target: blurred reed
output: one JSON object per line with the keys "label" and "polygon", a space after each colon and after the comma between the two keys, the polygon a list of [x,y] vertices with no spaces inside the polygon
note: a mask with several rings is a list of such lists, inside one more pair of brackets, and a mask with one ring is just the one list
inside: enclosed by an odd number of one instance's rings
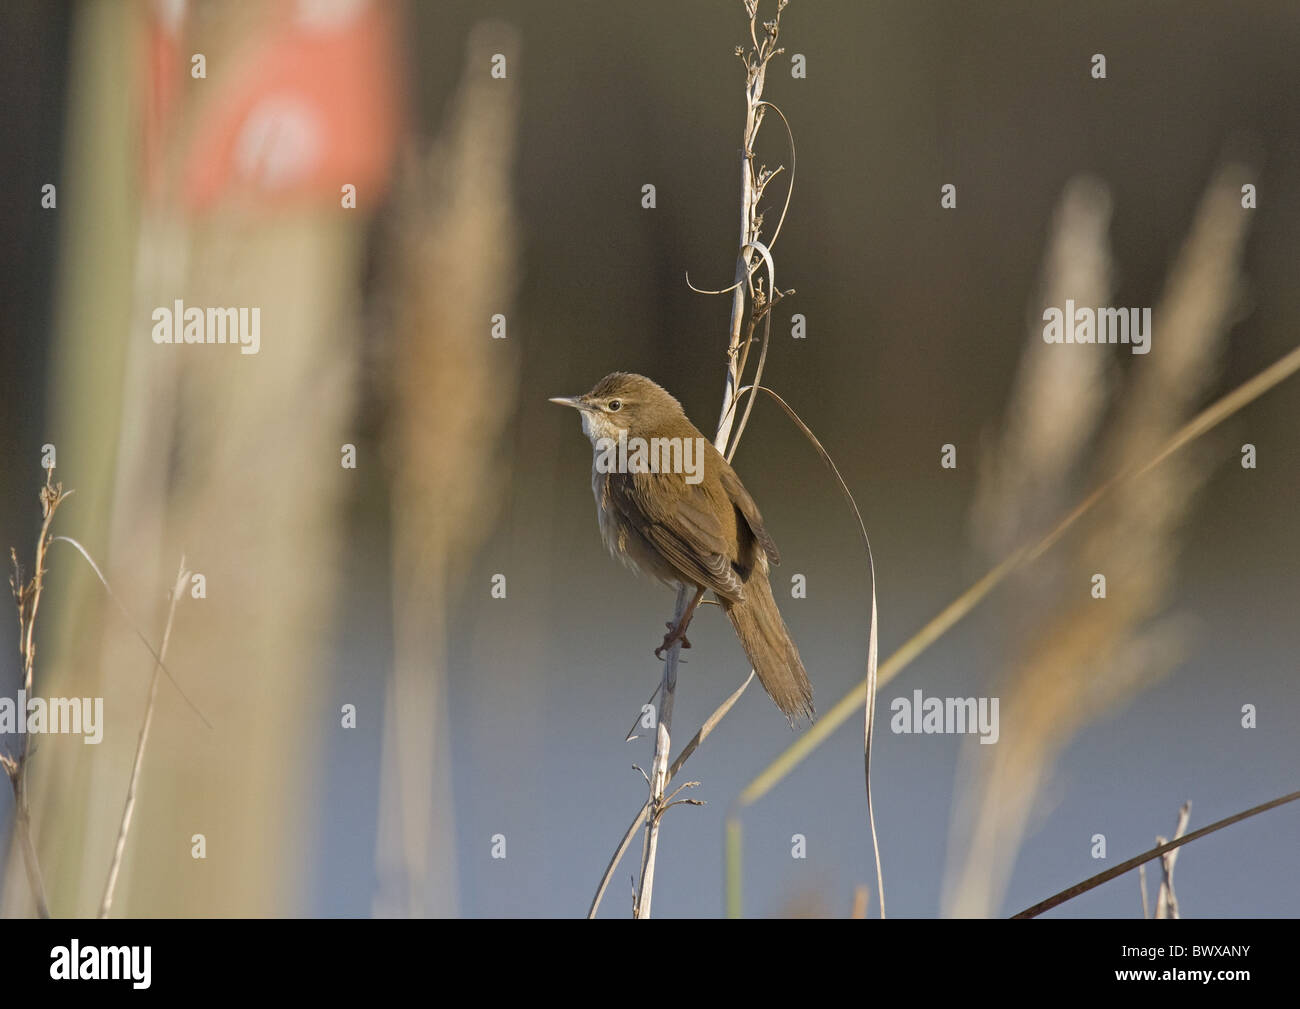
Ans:
{"label": "blurred reed", "polygon": [[[506,491],[510,468],[505,446],[517,399],[519,362],[514,340],[489,338],[492,316],[509,315],[516,283],[518,234],[512,180],[519,103],[515,82],[520,39],[510,26],[484,23],[469,34],[463,73],[444,131],[426,153],[409,158],[397,191],[389,242],[388,314],[391,333],[386,372],[392,403],[384,442],[391,494],[391,567],[395,655],[385,704],[374,913],[385,916],[455,915],[458,906],[447,699],[447,630],[451,606]],[[494,52],[504,52],[511,75],[493,80],[484,70]]]}
{"label": "blurred reed", "polygon": [[[1058,755],[1077,734],[1099,717],[1122,706],[1175,665],[1186,646],[1185,622],[1164,614],[1180,545],[1179,529],[1208,473],[1205,456],[1180,452],[1137,479],[1120,482],[1046,566],[1041,564],[1018,582],[1011,607],[1018,615],[1006,672],[989,690],[1001,699],[1001,740],[986,752],[968,744],[958,773],[943,910],[954,916],[988,916],[998,912],[1021,845],[1041,807]],[[1048,347],[1037,324],[1032,329],[996,461],[984,471],[974,514],[979,545],[996,557],[1015,539],[1034,540],[1041,522],[1065,501],[1071,477],[1090,464],[1096,482],[1141,467],[1187,423],[1212,385],[1240,291],[1239,263],[1248,220],[1240,205],[1241,169],[1229,166],[1211,182],[1155,311],[1151,353],[1132,364],[1108,414],[1098,347]],[[1105,236],[1108,201],[1095,184],[1076,182],[1068,189],[1057,219],[1045,286],[1049,306],[1070,297],[1082,305],[1104,305],[1109,271]],[[1089,597],[1093,573],[1106,575],[1106,599]],[[1047,356],[1070,361],[1069,367],[1041,363]],[[1088,436],[1096,430],[1098,443],[1089,453]]]}
{"label": "blurred reed", "polygon": [[[293,132],[269,133],[263,148],[236,150],[235,178],[209,214],[185,204],[191,143],[217,103],[239,101],[284,13],[251,5],[198,5],[193,12],[208,64],[202,87],[174,87],[156,151],[145,141],[161,88],[190,81],[189,49],[177,48],[165,66],[145,58],[153,7],[92,3],[79,8],[73,48],[68,175],[77,198],[65,212],[53,388],[59,463],[80,491],[76,535],[102,563],[110,583],[146,629],[162,626],[170,563],[183,551],[206,580],[206,597],[181,599],[183,633],[173,637],[168,662],[214,727],[208,731],[169,687],[161,688],[113,911],[134,916],[301,914],[310,851],[324,702],[319,673],[331,643],[345,504],[357,485],[357,471],[340,467],[340,445],[354,441],[359,350],[359,271],[368,211],[341,211],[337,195],[286,200],[264,195],[275,154],[300,155]],[[46,659],[52,692],[104,697],[108,733],[99,748],[51,738],[33,767],[32,806],[54,914],[90,914],[97,908],[131,776],[133,745],[149,693],[148,654],[78,564],[69,564],[69,587],[53,608]],[[254,357],[227,346],[159,346],[150,341],[151,311],[176,299],[195,306],[257,306],[261,311],[262,347]],[[192,837],[206,838],[206,858],[192,857]],[[6,885],[6,911],[22,890]],[[156,179],[143,170],[155,152]]]}

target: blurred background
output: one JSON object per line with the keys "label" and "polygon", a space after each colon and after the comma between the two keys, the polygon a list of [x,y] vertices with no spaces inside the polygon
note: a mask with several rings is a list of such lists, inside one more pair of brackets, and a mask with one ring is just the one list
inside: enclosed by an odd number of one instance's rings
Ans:
{"label": "blurred background", "polygon": [[[145,2],[23,3],[0,14],[4,239],[0,241],[0,542],[30,567],[39,528],[42,447],[53,443],[68,499],[54,525],[94,555],[133,621],[123,618],[73,549],[54,544],[37,629],[36,692],[105,698],[105,742],[40,736],[29,759],[30,814],[52,912],[94,914],[117,833],[153,664],[131,625],[158,641],[181,556],[207,589],[179,600],[166,663],[211,728],[163,681],[113,911],[116,915],[579,916],[641,801],[652,739],[623,740],[661,675],[653,655],[673,594],[620,568],[601,547],[590,489],[590,449],[572,414],[546,403],[625,369],[659,380],[711,434],[721,401],[730,300],[689,290],[726,287],[734,273],[747,20],[741,2]],[[788,116],[798,146],[793,201],[774,253],[781,287],[765,376],[818,434],[858,499],[876,551],[882,659],[1017,545],[1035,540],[1102,478],[1150,458],[1187,419],[1300,343],[1299,20],[1293,3],[888,4],[793,0],[765,92]],[[1296,788],[1300,386],[1291,378],[1103,506],[881,689],[873,771],[889,913],[896,916],[1005,915],[1151,846],[1191,799],[1190,830]],[[784,556],[773,585],[825,711],[864,676],[870,589],[852,517],[816,454],[769,400],[759,400],[735,462]],[[744,913],[846,916],[872,870],[856,716],[745,813]],[[654,912],[663,917],[723,913],[723,818],[738,792],[796,737],[754,685],[687,766],[705,807],[673,809],[662,832]],[[1300,809],[1285,807],[1192,844],[1178,857],[1178,903],[1186,917],[1295,915]],[[693,623],[673,723],[683,741],[746,676],[743,653],[716,609]],[[1043,344],[1040,313],[1065,302],[1154,308],[1153,351]],[[889,731],[892,699],[923,695],[1000,697],[1000,743]],[[152,312],[175,303],[260,308],[260,349],[155,344]],[[1142,916],[1136,877],[1125,876],[1062,907],[1065,916]],[[5,792],[3,913],[33,912]],[[0,620],[0,682],[10,696],[21,683],[17,620]],[[602,915],[628,914],[637,846],[612,881]],[[768,118],[757,160],[792,167],[780,122]]]}

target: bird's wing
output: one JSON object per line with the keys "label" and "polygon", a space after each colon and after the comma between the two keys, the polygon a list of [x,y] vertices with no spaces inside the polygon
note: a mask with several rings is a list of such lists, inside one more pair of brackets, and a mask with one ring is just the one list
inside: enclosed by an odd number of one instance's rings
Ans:
{"label": "bird's wing", "polygon": [[763,549],[772,564],[780,565],[780,557],[778,549],[766,529],[757,506],[732,468],[724,463],[720,470],[721,482],[730,499],[743,516],[758,543]]}
{"label": "bird's wing", "polygon": [[[611,501],[661,556],[686,579],[710,589],[729,602],[738,602],[745,598],[742,579],[732,566],[731,545],[700,484],[690,484],[679,476],[667,474],[613,474],[608,482]],[[674,480],[676,493],[663,493],[665,480]],[[658,481],[657,493],[650,494],[651,481]]]}

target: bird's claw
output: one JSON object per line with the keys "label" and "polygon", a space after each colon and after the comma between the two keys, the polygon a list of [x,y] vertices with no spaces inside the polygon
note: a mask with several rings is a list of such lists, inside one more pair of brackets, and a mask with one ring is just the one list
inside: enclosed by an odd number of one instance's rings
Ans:
{"label": "bird's claw", "polygon": [[673,622],[669,621],[665,624],[669,630],[660,646],[656,648],[654,652],[656,659],[662,660],[664,651],[671,647],[676,641],[680,641],[682,648],[687,649],[692,647],[684,632],[676,627]]}

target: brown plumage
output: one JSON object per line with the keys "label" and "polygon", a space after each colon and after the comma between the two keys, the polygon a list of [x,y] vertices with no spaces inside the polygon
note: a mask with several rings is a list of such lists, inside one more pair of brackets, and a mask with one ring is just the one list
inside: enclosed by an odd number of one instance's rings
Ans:
{"label": "brown plumage", "polygon": [[[768,579],[769,564],[779,564],[779,554],[756,505],[731,466],[689,420],[677,400],[647,377],[621,372],[604,377],[587,395],[551,400],[580,410],[584,430],[593,444],[592,482],[602,538],[612,554],[630,566],[673,586],[685,585],[696,592],[678,628],[671,627],[660,650],[679,638],[689,648],[684,632],[703,592],[712,591],[727,614],[764,688],[790,720],[813,716],[812,689],[796,647],[777,608]],[[639,438],[653,446],[658,438],[683,448],[661,472],[609,471],[610,454],[602,465],[602,450],[623,439],[632,447]],[[625,469],[636,470],[635,460]]]}

